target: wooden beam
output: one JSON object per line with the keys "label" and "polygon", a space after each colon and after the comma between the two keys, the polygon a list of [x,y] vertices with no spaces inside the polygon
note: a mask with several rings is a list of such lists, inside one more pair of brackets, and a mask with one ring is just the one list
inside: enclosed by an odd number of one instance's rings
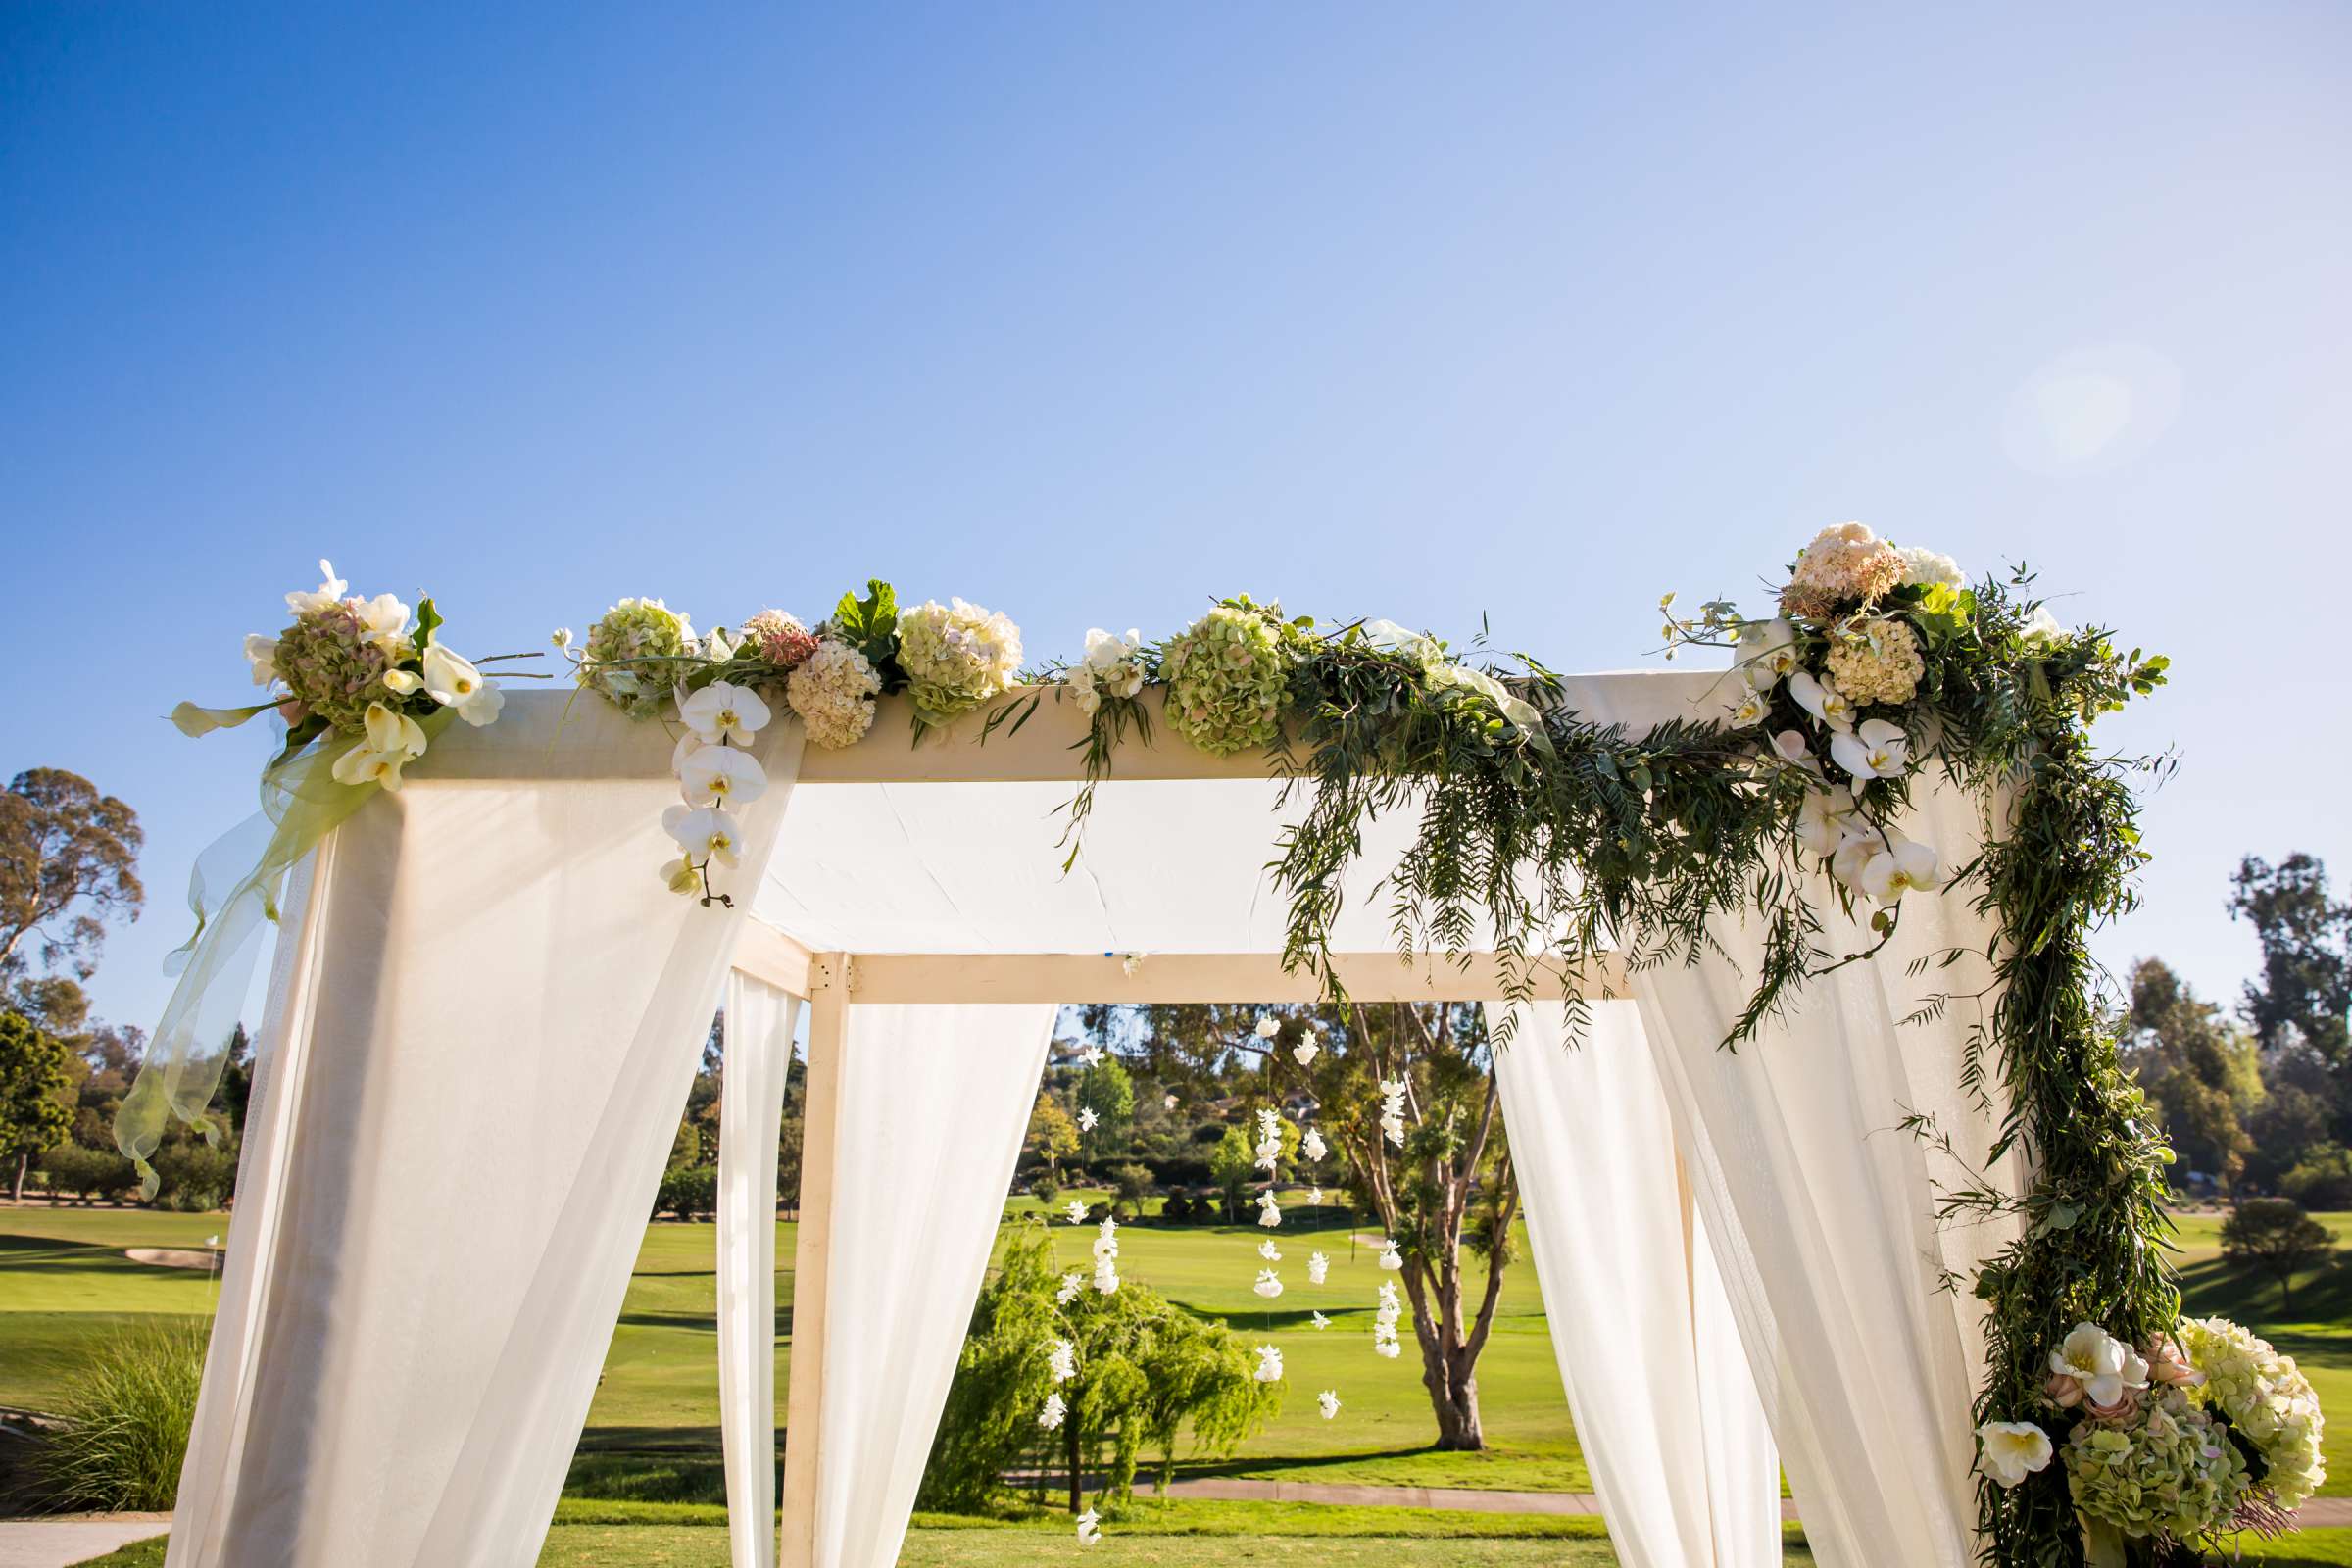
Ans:
{"label": "wooden beam", "polygon": [[790,995],[806,999],[811,996],[812,968],[816,958],[805,945],[756,916],[744,919],[731,967]]}
{"label": "wooden beam", "polygon": [[[1322,980],[1303,971],[1289,972],[1273,954],[1157,954],[1145,956],[1130,969],[1120,955],[954,955],[860,954],[853,959],[857,1003],[1313,1003],[1324,999]],[[1501,1001],[1509,991],[1503,963],[1493,952],[1467,955],[1460,960],[1426,956],[1407,962],[1392,953],[1335,954],[1332,963],[1352,999],[1368,1002]],[[1578,990],[1594,1000],[1627,995],[1622,964],[1612,956],[1592,964]],[[1535,978],[1534,1001],[1562,995],[1560,972],[1546,962]]]}
{"label": "wooden beam", "polygon": [[842,1061],[847,1038],[850,961],[845,954],[818,955],[808,973],[810,1004],[806,1066],[802,1168],[795,1259],[779,1568],[814,1568],[819,1467],[823,1460],[822,1423],[831,1245],[839,1158],[838,1132]]}

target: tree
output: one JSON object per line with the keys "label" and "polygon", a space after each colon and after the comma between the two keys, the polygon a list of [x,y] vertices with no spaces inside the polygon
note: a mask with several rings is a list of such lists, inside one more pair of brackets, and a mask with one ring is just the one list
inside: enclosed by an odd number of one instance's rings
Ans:
{"label": "tree", "polygon": [[1078,1153],[1080,1141],[1076,1124],[1048,1094],[1041,1091],[1035,1104],[1024,1144],[1024,1151],[1045,1161],[1050,1177],[1058,1185],[1058,1160]]}
{"label": "tree", "polygon": [[69,1069],[70,1051],[62,1041],[39,1030],[28,1017],[12,1010],[0,1013],[0,1157],[14,1157],[14,1198],[22,1200],[25,1175],[32,1158],[65,1140],[74,1126],[73,1079]]}
{"label": "tree", "polygon": [[1136,1101],[1134,1086],[1129,1073],[1116,1057],[1105,1055],[1103,1059],[1086,1068],[1079,1077],[1074,1097],[1077,1106],[1095,1111],[1102,1128],[1123,1128],[1133,1120]]}
{"label": "tree", "polygon": [[1114,1190],[1112,1204],[1114,1210],[1123,1205],[1133,1214],[1141,1216],[1144,1200],[1149,1195],[1153,1184],[1152,1172],[1141,1164],[1129,1162],[1113,1167],[1109,1173]]}
{"label": "tree", "polygon": [[[1376,1212],[1404,1258],[1402,1275],[1441,1449],[1473,1450],[1484,1446],[1475,1369],[1497,1312],[1517,1202],[1483,1011],[1473,1004],[1391,1004],[1287,1012],[1270,1040],[1255,1033],[1262,1008],[1189,1004],[1143,1008],[1139,1028],[1105,1008],[1090,1010],[1089,1025],[1102,1038],[1137,1039],[1161,1082],[1205,1081],[1242,1091],[1245,1114],[1263,1108],[1305,1107],[1352,1190]],[[1212,1174],[1224,1184],[1234,1143],[1252,1144],[1240,1128],[1229,1128],[1211,1157]],[[1400,1086],[1399,1142],[1383,1127],[1384,1082]],[[1465,1246],[1488,1264],[1474,1303],[1463,1256]],[[1285,1164],[1295,1174],[1321,1181],[1322,1172]]]}
{"label": "tree", "polygon": [[2159,1109],[2163,1123],[2185,1168],[2211,1174],[2225,1190],[2232,1189],[2243,1172],[2253,1145],[2242,1119],[2262,1102],[2263,1090],[2256,1042],[2226,1019],[2217,1005],[2202,1001],[2160,959],[2144,959],[2133,968],[2124,1057]]}
{"label": "tree", "polygon": [[85,979],[91,973],[108,919],[134,917],[143,904],[143,889],[134,871],[143,837],[133,809],[115,798],[102,796],[85,778],[62,769],[37,768],[19,773],[0,800],[0,973],[21,977],[35,959],[44,970],[66,970]]}
{"label": "tree", "polygon": [[2224,1225],[2221,1238],[2224,1258],[2248,1264],[2277,1278],[2281,1292],[2281,1311],[2289,1308],[2292,1274],[2313,1269],[2333,1255],[2335,1249],[2331,1232],[2308,1215],[2294,1200],[2282,1199],[2251,1199],[2238,1204]]}
{"label": "tree", "polygon": [[1208,1159],[1210,1177],[1224,1198],[1224,1217],[1229,1222],[1237,1221],[1242,1195],[1256,1172],[1255,1157],[1250,1141],[1239,1126],[1228,1126],[1211,1151]]}
{"label": "tree", "polygon": [[[1083,1475],[1108,1454],[1106,1494],[1128,1497],[1139,1457],[1147,1446],[1158,1450],[1164,1479],[1185,1433],[1203,1456],[1225,1456],[1280,1407],[1279,1385],[1256,1382],[1249,1348],[1224,1325],[1197,1319],[1131,1279],[1107,1296],[1086,1289],[1065,1305],[1057,1301],[1052,1237],[1034,1221],[1007,1241],[997,1272],[983,1287],[937,1432],[917,1506],[976,1512],[999,1492],[1004,1472],[1024,1457],[1052,1451],[1065,1471],[1071,1512],[1083,1505]],[[1058,1395],[1067,1406],[1059,1427],[1049,1432],[1038,1419],[1049,1395]],[[1051,1371],[1055,1341],[1070,1345],[1072,1376],[1056,1384]]]}
{"label": "tree", "polygon": [[2300,1044],[2341,1075],[2352,1047],[2352,906],[2329,899],[2324,861],[2298,852],[2275,866],[2257,857],[2246,857],[2232,879],[2231,917],[2247,919],[2254,927],[2263,951],[2263,977],[2245,986],[2245,1011],[2266,1051],[2279,1052]]}

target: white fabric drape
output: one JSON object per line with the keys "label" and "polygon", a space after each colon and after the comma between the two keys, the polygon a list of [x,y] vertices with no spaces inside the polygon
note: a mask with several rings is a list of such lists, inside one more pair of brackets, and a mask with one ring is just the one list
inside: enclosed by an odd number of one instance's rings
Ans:
{"label": "white fabric drape", "polygon": [[[2014,1162],[1986,1171],[1998,1112],[1962,1089],[1967,1035],[1987,985],[1987,925],[1960,894],[1907,899],[1897,938],[1877,957],[1811,982],[1781,1019],[1733,1054],[1719,1048],[1749,993],[1761,955],[1754,931],[1718,930],[1729,957],[1636,977],[1634,988],[1675,1111],[1698,1207],[1719,1244],[1718,1255],[1815,1558],[1827,1568],[1858,1568],[1892,1561],[1928,1568],[1968,1568],[1977,1562],[1971,1403],[1983,1368],[1982,1304],[1967,1288],[1977,1266],[2014,1235],[2014,1223],[1939,1225],[1934,1210],[1941,1194],[1974,1185],[1984,1171],[2004,1191],[2021,1185]],[[1925,809],[1908,831],[1936,845],[1949,863],[1973,855],[1977,822],[1967,802],[1921,789]],[[1859,952],[1871,934],[1836,920],[1830,942]],[[1907,1022],[1936,991],[1954,996],[1941,1017]]]}
{"label": "white fabric drape", "polygon": [[717,1209],[717,1320],[721,1423],[733,1568],[771,1568],[775,1561],[775,1435],[774,1406],[776,1219],[780,1124],[801,1000],[737,971],[729,980],[725,1016]]}
{"label": "white fabric drape", "polygon": [[1672,1120],[1632,1002],[1597,1003],[1585,1040],[1568,1043],[1562,1004],[1540,1002],[1514,1008],[1516,1032],[1495,1062],[1504,1120],[1559,1367],[1615,1550],[1628,1568],[1775,1568],[1782,1556],[1777,1455],[1710,1250],[1678,1173]]}
{"label": "white fabric drape", "polygon": [[852,1004],[838,1073],[837,1152],[820,1422],[816,1433],[788,1433],[787,1445],[815,1444],[814,1568],[871,1568],[896,1561],[998,1226],[1036,1093],[1057,1008],[1051,1004]]}
{"label": "white fabric drape", "polygon": [[[668,746],[659,731],[591,712],[564,738],[556,704],[518,705],[517,731],[502,738],[526,768],[568,768],[568,778],[432,778],[429,756],[402,792],[370,802],[322,848],[295,940],[283,942],[228,1273],[220,1352],[209,1363],[168,1557],[171,1568],[505,1568],[535,1559],[585,1415],[742,914],[669,895],[655,872],[666,851],[659,820],[676,790],[638,754]],[[761,739],[770,791],[744,813],[747,888],[766,862],[798,766],[800,728],[781,724]],[[477,1093],[494,1075],[510,1092]]]}

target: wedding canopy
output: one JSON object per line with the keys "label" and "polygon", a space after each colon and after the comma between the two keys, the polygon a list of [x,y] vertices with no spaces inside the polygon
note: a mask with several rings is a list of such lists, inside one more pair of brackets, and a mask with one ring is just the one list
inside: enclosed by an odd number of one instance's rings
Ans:
{"label": "wedding canopy", "polygon": [[[490,728],[448,728],[399,791],[370,799],[303,864],[283,907],[220,1313],[170,1548],[170,1568],[508,1568],[536,1556],[585,1417],[684,1097],[714,1008],[726,1015],[718,1275],[723,1424],[736,1565],[776,1562],[772,1396],[776,1125],[800,1011],[807,1004],[808,1079],[780,1542],[790,1568],[871,1568],[894,1561],[1024,1133],[1059,1002],[1316,1000],[1320,982],[1281,968],[1285,908],[1265,870],[1281,826],[1279,762],[1258,751],[1219,759],[1167,740],[1123,749],[1066,875],[1060,848],[1086,722],[1051,702],[1015,734],[969,719],[914,743],[894,699],[862,745],[806,752],[798,723],[771,724],[754,747],[769,788],[745,810],[729,907],[670,896],[647,855],[675,788],[670,732],[585,698],[525,694]],[[1693,965],[1593,964],[1574,982],[1595,1006],[1574,1041],[1556,988],[1512,1004],[1491,954],[1398,959],[1379,879],[1414,833],[1401,814],[1372,822],[1332,945],[1357,999],[1480,1001],[1520,1014],[1497,1070],[1559,1364],[1618,1552],[1637,1568],[1777,1563],[1782,1464],[1821,1563],[1966,1566],[1978,1560],[1970,1409],[1983,1352],[1975,1298],[1942,1288],[2009,1239],[2005,1224],[1940,1229],[1937,1184],[1981,1173],[2001,1107],[1964,1086],[1966,1006],[1913,1019],[1924,992],[1984,993],[1990,928],[1965,897],[1915,906],[1879,957],[1821,976],[1738,1053],[1721,1048],[1749,993],[1761,936],[1734,926]],[[1714,674],[1570,678],[1564,700],[1589,718],[1647,726],[1720,705]],[[1982,831],[1977,803],[1923,777],[1912,797],[1921,831],[1958,863]],[[1866,948],[1825,881],[1817,900],[1832,932]],[[491,1072],[529,1086],[520,1100],[475,1092]],[[1926,981],[1915,960],[1960,956]]]}

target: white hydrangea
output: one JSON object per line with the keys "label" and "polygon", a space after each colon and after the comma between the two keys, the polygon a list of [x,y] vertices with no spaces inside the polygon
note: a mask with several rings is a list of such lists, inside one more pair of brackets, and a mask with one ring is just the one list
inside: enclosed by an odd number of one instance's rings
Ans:
{"label": "white hydrangea", "polygon": [[872,664],[859,650],[846,643],[828,640],[788,675],[786,700],[802,719],[810,742],[827,749],[844,749],[862,739],[874,721],[881,681]]}
{"label": "white hydrangea", "polygon": [[2183,1320],[2177,1340],[2192,1366],[2206,1375],[2206,1383],[2190,1393],[2202,1403],[2219,1409],[2262,1456],[2268,1470],[2262,1482],[2276,1494],[2280,1506],[2291,1510],[2312,1495],[2327,1477],[2321,1454],[2325,1421],[2316,1395],[2292,1357],[2279,1354],[2270,1344],[2235,1323],[2217,1317]]}
{"label": "white hydrangea", "polygon": [[914,704],[927,719],[944,723],[1003,692],[1016,675],[1023,656],[1019,630],[1009,618],[956,597],[948,607],[931,600],[901,612],[899,661],[908,675]]}
{"label": "white hydrangea", "polygon": [[1904,564],[1901,580],[1904,584],[1938,585],[1956,588],[1963,586],[1966,578],[1954,558],[1924,547],[1905,547],[1898,550]]}

